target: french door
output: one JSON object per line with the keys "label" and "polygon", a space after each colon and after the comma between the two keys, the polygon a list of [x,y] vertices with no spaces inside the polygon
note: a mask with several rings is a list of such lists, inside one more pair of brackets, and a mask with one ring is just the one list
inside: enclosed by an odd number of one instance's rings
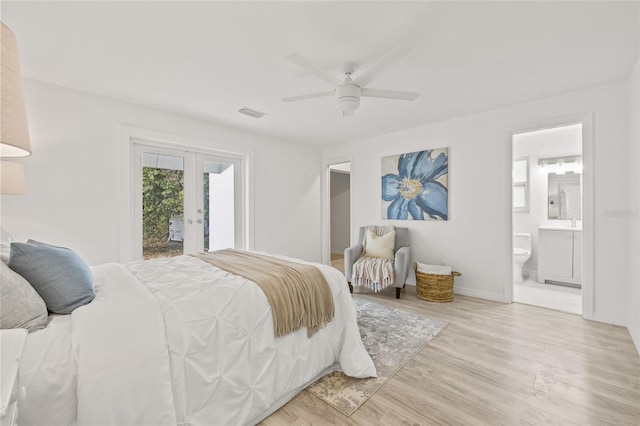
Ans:
{"label": "french door", "polygon": [[244,235],[243,180],[244,160],[238,157],[133,143],[133,230],[134,234],[133,249],[133,259],[146,259],[194,253],[225,248],[244,248]]}

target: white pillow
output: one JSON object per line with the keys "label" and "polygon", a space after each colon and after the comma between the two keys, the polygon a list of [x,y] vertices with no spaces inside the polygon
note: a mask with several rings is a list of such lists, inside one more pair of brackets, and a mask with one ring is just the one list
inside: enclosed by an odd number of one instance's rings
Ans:
{"label": "white pillow", "polygon": [[12,241],[11,235],[7,233],[4,229],[0,227],[0,258],[4,263],[8,264],[10,255],[10,245]]}
{"label": "white pillow", "polygon": [[371,230],[367,228],[365,246],[365,256],[386,258],[394,260],[395,237],[396,233],[395,231],[391,231],[381,236],[378,236]]}
{"label": "white pillow", "polygon": [[0,262],[0,290],[1,295],[0,302],[0,329],[25,328],[30,331],[40,330],[46,326],[48,318],[48,313],[45,303],[41,297],[31,285],[20,275],[12,270],[4,262]]}

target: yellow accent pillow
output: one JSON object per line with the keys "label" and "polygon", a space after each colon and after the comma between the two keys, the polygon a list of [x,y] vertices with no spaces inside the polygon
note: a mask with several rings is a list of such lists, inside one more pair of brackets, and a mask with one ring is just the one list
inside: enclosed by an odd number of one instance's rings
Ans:
{"label": "yellow accent pillow", "polygon": [[364,255],[371,257],[379,257],[383,258],[394,259],[395,236],[396,232],[394,231],[389,232],[381,236],[377,236],[371,229],[367,229],[366,234],[365,251]]}

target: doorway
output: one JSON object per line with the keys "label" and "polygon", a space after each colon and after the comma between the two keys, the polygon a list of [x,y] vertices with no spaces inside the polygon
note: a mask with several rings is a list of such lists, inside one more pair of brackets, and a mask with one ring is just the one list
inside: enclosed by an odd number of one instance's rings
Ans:
{"label": "doorway", "polygon": [[344,273],[344,250],[349,247],[351,243],[350,237],[351,233],[351,162],[343,162],[341,163],[333,164],[329,166],[329,207],[330,241],[330,257],[331,265]]}
{"label": "doorway", "polygon": [[132,151],[133,205],[133,256],[134,260],[166,257],[226,248],[243,248],[244,211],[243,206],[243,159],[229,156],[139,143],[134,143]]}
{"label": "doorway", "polygon": [[584,198],[583,159],[583,123],[572,123],[516,133],[512,135],[512,289],[514,302],[534,305],[576,314],[583,315],[583,240],[585,207]]}

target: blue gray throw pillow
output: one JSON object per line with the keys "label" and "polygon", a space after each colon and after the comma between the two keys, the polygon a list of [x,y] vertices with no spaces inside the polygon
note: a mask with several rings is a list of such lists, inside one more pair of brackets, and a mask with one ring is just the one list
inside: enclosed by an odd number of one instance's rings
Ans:
{"label": "blue gray throw pillow", "polygon": [[54,246],[30,240],[26,243],[11,242],[11,253],[9,261],[9,267],[26,279],[42,298],[45,302],[49,311],[61,314],[68,314],[78,307],[87,304],[95,298],[93,276],[87,264],[73,251],[67,248]]}

